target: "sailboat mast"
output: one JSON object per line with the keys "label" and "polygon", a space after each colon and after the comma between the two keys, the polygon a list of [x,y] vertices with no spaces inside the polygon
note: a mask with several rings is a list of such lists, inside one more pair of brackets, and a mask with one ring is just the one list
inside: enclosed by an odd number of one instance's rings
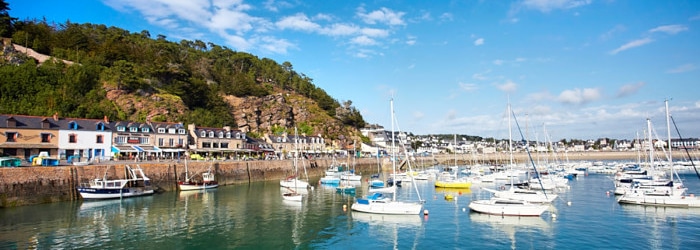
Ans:
{"label": "sailboat mast", "polygon": [[651,124],[651,122],[649,118],[647,118],[647,128],[648,132],[649,148],[649,156],[650,168],[654,168],[654,147],[652,139]]}
{"label": "sailboat mast", "polygon": [[[390,101],[391,117],[391,129],[392,149],[392,157],[391,162],[392,160],[392,165],[393,177],[394,185],[396,185],[396,157],[395,142],[394,121],[394,114],[393,99],[392,97]],[[396,194],[394,190],[394,194],[392,197],[392,201],[395,201]]]}
{"label": "sailboat mast", "polygon": [[671,163],[671,181],[673,181],[675,172],[674,166],[672,158],[672,153],[671,136],[670,117],[668,99],[666,99],[665,102],[666,119],[667,127],[668,148],[668,160],[670,165]]}

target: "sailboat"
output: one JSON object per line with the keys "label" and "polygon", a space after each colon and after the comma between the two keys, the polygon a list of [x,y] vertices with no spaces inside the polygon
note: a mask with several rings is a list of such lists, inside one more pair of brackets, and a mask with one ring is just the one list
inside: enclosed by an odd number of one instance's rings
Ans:
{"label": "sailboat", "polygon": [[[687,188],[683,186],[680,178],[678,178],[678,183],[674,183],[674,177],[677,173],[673,167],[671,156],[670,120],[670,116],[668,106],[668,102],[666,99],[666,113],[668,132],[669,161],[672,167],[670,184],[666,186],[654,186],[651,188],[642,186],[638,183],[634,183],[631,189],[617,199],[618,203],[657,206],[684,207],[700,207],[700,199],[692,194],[686,195]],[[652,127],[650,119],[647,119],[647,127],[649,139],[649,154],[650,166],[654,168],[654,147],[652,141]]]}
{"label": "sailboat", "polygon": [[196,181],[191,178],[195,176],[190,177],[188,169],[187,158],[185,158],[185,181],[178,181],[178,186],[181,191],[197,190],[206,189],[216,188],[219,186],[217,181],[215,179],[215,174],[212,172],[211,165],[207,171],[201,174],[202,178],[202,181]]}
{"label": "sailboat", "polygon": [[[518,192],[517,188],[513,184],[513,178],[511,178],[511,188],[507,191],[498,191],[486,189],[486,190],[494,192],[494,197],[484,200],[474,200],[470,202],[468,206],[471,210],[479,213],[490,214],[505,216],[539,216],[547,210],[549,206],[542,204],[535,204],[528,200],[540,199],[535,191],[530,191],[533,193],[524,193]],[[512,154],[512,140],[511,123],[510,114],[511,116],[510,104],[508,105],[509,141],[509,149],[511,152],[511,169],[514,164]],[[545,194],[544,199],[548,198]]]}
{"label": "sailboat", "polygon": [[454,148],[455,163],[454,170],[452,170],[455,174],[445,174],[440,177],[435,183],[435,187],[442,188],[462,188],[467,189],[471,187],[472,183],[471,181],[465,178],[457,178],[458,169],[456,151],[457,144],[456,137],[456,133],[454,136],[455,150]]}
{"label": "sailboat", "polygon": [[298,179],[298,167],[297,160],[298,150],[297,146],[298,140],[296,126],[295,128],[295,151],[297,151],[293,160],[294,169],[295,177],[290,180],[290,178],[280,181],[280,185],[286,189],[282,194],[283,199],[289,201],[302,202],[302,194],[297,191],[298,188],[304,188],[308,187],[308,182],[303,181]]}
{"label": "sailboat", "polygon": [[[380,193],[375,193],[364,198],[357,199],[351,206],[351,210],[360,212],[380,214],[409,214],[416,215],[420,214],[423,207],[423,201],[415,202],[404,202],[396,200],[396,190],[394,185],[394,187],[391,198],[386,198]],[[393,99],[391,99],[392,136],[392,157],[395,158],[396,154],[395,149],[394,116]],[[392,166],[393,174],[396,175],[396,160],[392,160]],[[420,194],[419,199],[420,201]]]}

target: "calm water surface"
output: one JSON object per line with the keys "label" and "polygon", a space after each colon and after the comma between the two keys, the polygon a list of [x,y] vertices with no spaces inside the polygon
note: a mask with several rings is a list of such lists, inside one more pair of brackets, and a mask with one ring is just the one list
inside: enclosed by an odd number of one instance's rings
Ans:
{"label": "calm water surface", "polygon": [[[342,209],[344,205],[350,206],[355,197],[336,193],[334,188],[318,185],[305,196],[303,204],[287,203],[282,200],[278,181],[259,182],[248,185],[223,186],[216,190],[207,191],[171,192],[147,197],[95,202],[71,202],[0,209],[0,249],[74,249],[78,248],[137,249],[417,249],[700,249],[700,209],[681,209],[634,206],[621,206],[605,191],[614,190],[610,175],[587,175],[570,181],[570,189],[563,191],[548,212],[539,217],[529,218],[489,216],[471,213],[467,207],[471,199],[487,198],[488,193],[475,186],[469,191],[436,189],[431,181],[418,181],[404,184],[399,190],[399,199],[418,199],[413,187],[417,187],[425,200],[425,209],[429,209],[429,216],[386,216],[357,213]],[[691,192],[700,193],[700,181],[693,175],[682,175]],[[451,200],[443,199],[448,192],[457,198]],[[365,194],[358,189],[358,196]]]}

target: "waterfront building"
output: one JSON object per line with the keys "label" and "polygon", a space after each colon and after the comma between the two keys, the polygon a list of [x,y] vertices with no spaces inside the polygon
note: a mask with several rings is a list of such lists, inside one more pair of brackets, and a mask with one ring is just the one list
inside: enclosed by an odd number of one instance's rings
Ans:
{"label": "waterfront building", "polygon": [[57,114],[51,117],[1,114],[0,117],[0,148],[2,155],[14,156],[20,158],[28,159],[33,155],[37,155],[41,152],[46,152],[51,156],[57,156],[59,147],[58,132],[59,127]]}
{"label": "waterfront building", "polygon": [[188,132],[188,149],[191,153],[200,155],[206,157],[231,158],[238,158],[243,155],[250,156],[250,153],[253,153],[252,145],[247,145],[247,137],[245,132],[238,130],[232,130],[229,125],[222,128],[199,127],[194,124],[189,124],[187,128]]}
{"label": "waterfront building", "polygon": [[58,154],[60,158],[69,160],[71,162],[75,161],[88,160],[88,161],[95,160],[99,161],[103,160],[107,160],[111,158],[112,142],[112,136],[113,132],[110,126],[109,120],[106,116],[102,119],[59,118],[56,114],[53,118],[59,127],[58,132]]}
{"label": "waterfront building", "polygon": [[150,123],[153,128],[155,133],[154,136],[155,146],[162,151],[162,157],[169,159],[179,159],[185,155],[188,138],[187,130],[182,123],[162,122],[152,122]]}
{"label": "waterfront building", "polygon": [[157,158],[162,152],[159,148],[155,146],[154,141],[155,136],[153,131],[153,127],[148,123],[125,121],[116,121],[109,123],[113,130],[112,137],[113,141],[112,148],[115,158],[124,160],[129,159],[144,160]]}

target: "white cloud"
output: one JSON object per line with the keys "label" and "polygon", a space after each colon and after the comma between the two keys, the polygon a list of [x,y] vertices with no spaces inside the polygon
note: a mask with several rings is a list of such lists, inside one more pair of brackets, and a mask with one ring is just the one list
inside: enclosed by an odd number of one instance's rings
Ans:
{"label": "white cloud", "polygon": [[512,80],[508,80],[504,83],[500,84],[496,84],[496,86],[499,90],[510,93],[511,92],[515,92],[513,91],[517,90],[517,84],[511,81]]}
{"label": "white cloud", "polygon": [[329,26],[321,30],[320,33],[323,34],[333,36],[345,36],[357,34],[359,33],[361,29],[353,24],[349,24],[337,23]]}
{"label": "white cloud", "polygon": [[667,25],[663,26],[659,26],[648,31],[652,33],[657,32],[662,32],[673,35],[678,33],[684,31],[688,30],[688,27],[684,25]]}
{"label": "white cloud", "polygon": [[474,43],[475,46],[479,46],[484,44],[484,40],[483,38],[479,38],[475,40]]}
{"label": "white cloud", "polygon": [[370,37],[386,37],[390,34],[389,33],[388,31],[383,29],[369,28],[364,28],[359,31],[362,33],[362,34]]}
{"label": "white cloud", "polygon": [[475,84],[469,83],[465,83],[459,82],[458,84],[461,89],[467,92],[472,92],[477,90],[478,88],[479,87]]}
{"label": "white cloud", "polygon": [[487,70],[487,71],[480,73],[476,73],[472,75],[472,78],[476,80],[480,80],[481,81],[489,79],[485,76],[485,75],[491,72],[489,71],[491,70]]}
{"label": "white cloud", "polygon": [[452,21],[453,19],[453,15],[450,13],[444,13],[440,15],[439,19],[442,21]]}
{"label": "white cloud", "polygon": [[275,23],[276,27],[283,30],[285,29],[298,30],[310,32],[316,31],[320,29],[320,25],[317,24],[311,21],[305,14],[301,13],[297,13],[296,15],[290,16],[285,17]]}
{"label": "white cloud", "polygon": [[676,74],[677,73],[682,73],[692,71],[698,69],[698,66],[697,66],[693,64],[684,64],[672,69],[665,71],[668,73]]}
{"label": "white cloud", "polygon": [[501,65],[504,63],[504,60],[498,59],[494,60],[493,59],[493,64],[496,65],[500,66]]}
{"label": "white cloud", "polygon": [[600,99],[602,95],[599,89],[590,88],[586,88],[582,90],[577,88],[572,90],[566,90],[561,93],[560,94],[557,99],[559,102],[571,104],[583,104]]}
{"label": "white cloud", "polygon": [[400,25],[405,25],[405,21],[401,18],[406,14],[403,12],[394,12],[393,10],[383,7],[378,10],[373,11],[369,13],[365,13],[363,8],[359,8],[357,14],[365,23],[370,24],[385,24],[393,26]]}
{"label": "white cloud", "polygon": [[689,18],[690,21],[700,20],[700,13],[698,13],[698,14]]}
{"label": "white cloud", "polygon": [[293,44],[289,42],[284,39],[279,39],[272,37],[262,37],[260,40],[259,46],[262,50],[273,53],[282,54],[286,54],[288,49],[291,48],[295,47],[294,44]]}
{"label": "white cloud", "polygon": [[377,42],[373,39],[369,38],[368,36],[362,35],[351,39],[351,41],[350,42],[354,44],[365,46],[368,46],[377,44]]}
{"label": "white cloud", "polygon": [[627,29],[626,28],[624,25],[616,25],[605,33],[601,35],[600,36],[600,40],[604,41],[608,40],[614,36],[618,33],[623,32]]}
{"label": "white cloud", "polygon": [[408,45],[414,45],[416,42],[417,37],[413,36],[408,36],[406,42],[404,42]]}
{"label": "white cloud", "polygon": [[643,39],[638,39],[627,43],[621,46],[610,52],[610,54],[614,55],[618,53],[626,50],[644,45],[653,42],[653,39],[649,38],[641,38]]}
{"label": "white cloud", "polygon": [[631,95],[638,92],[639,88],[640,89],[647,84],[643,83],[645,82],[638,82],[640,83],[628,84],[624,85],[618,90],[617,97],[623,97]]}
{"label": "white cloud", "polygon": [[520,3],[525,8],[537,10],[545,13],[553,10],[560,9],[571,9],[587,5],[591,3],[591,0],[525,0]]}

